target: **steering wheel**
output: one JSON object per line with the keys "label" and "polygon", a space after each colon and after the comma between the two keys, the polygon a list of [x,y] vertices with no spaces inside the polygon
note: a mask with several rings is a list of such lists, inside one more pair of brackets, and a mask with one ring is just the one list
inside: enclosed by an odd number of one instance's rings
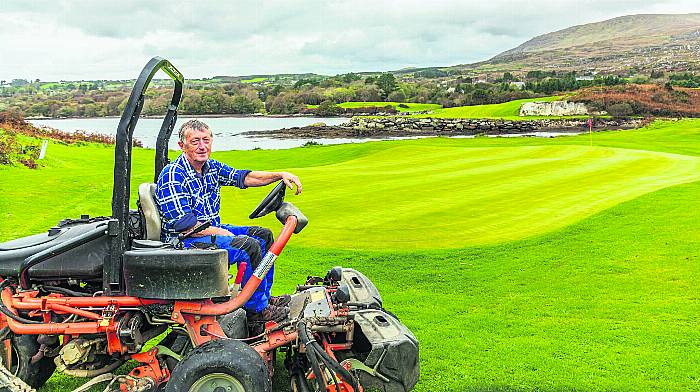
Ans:
{"label": "steering wheel", "polygon": [[286,186],[284,182],[280,181],[260,203],[253,211],[249,216],[250,219],[258,218],[263,216],[278,209],[284,200]]}

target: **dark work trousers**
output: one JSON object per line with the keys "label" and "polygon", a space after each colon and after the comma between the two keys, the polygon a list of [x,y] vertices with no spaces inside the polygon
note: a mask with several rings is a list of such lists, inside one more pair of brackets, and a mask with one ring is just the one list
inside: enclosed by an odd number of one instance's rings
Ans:
{"label": "dark work trousers", "polygon": [[[237,264],[236,266],[245,261],[247,266],[243,276],[242,285],[245,285],[252,275],[253,271],[252,264],[259,264],[273,242],[272,232],[268,229],[255,226],[237,226],[222,224],[221,228],[230,231],[234,236],[216,236],[215,244],[218,248],[227,250],[229,265]],[[274,276],[274,265],[262,281],[257,289],[245,305],[246,310],[258,313],[267,308]],[[184,240],[184,246],[188,248],[211,244],[211,237],[205,237],[189,238]]]}

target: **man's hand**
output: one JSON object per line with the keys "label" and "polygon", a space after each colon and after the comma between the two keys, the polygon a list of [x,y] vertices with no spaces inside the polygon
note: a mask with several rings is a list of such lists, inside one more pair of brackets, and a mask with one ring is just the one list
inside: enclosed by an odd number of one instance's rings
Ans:
{"label": "man's hand", "polygon": [[302,191],[302,184],[297,176],[288,172],[276,172],[254,171],[250,171],[246,176],[244,180],[244,185],[248,187],[254,187],[265,186],[277,181],[282,180],[289,189],[293,189],[296,185],[296,195],[300,194]]}
{"label": "man's hand", "polygon": [[193,237],[202,237],[214,235],[221,236],[233,236],[233,234],[227,230],[224,229],[219,227],[210,226],[210,227],[200,232],[193,235]]}
{"label": "man's hand", "polygon": [[287,172],[280,172],[281,178],[281,179],[286,185],[289,189],[294,189],[294,185],[296,185],[297,189],[295,193],[297,195],[301,193],[302,191],[302,185],[298,177],[295,175],[291,173]]}

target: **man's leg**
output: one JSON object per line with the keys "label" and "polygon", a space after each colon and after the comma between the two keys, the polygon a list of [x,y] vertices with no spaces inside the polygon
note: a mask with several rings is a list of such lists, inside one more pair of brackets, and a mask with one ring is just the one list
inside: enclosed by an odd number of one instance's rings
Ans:
{"label": "man's leg", "polygon": [[[254,264],[258,265],[262,259],[262,249],[259,241],[255,238],[245,235],[238,235],[234,236],[215,236],[215,244],[217,248],[226,249],[228,253],[229,265],[238,264],[245,261],[247,265],[243,280],[244,284],[252,275],[253,270],[252,265]],[[261,319],[257,321],[277,320],[286,317],[287,312],[283,309],[278,309],[272,306],[268,306],[270,289],[271,284],[267,279],[263,279],[258,287],[251,297],[244,306],[247,311],[252,314],[251,320]],[[211,245],[211,238],[208,237],[186,239],[184,245],[187,247],[198,247]]]}
{"label": "man's leg", "polygon": [[[257,226],[236,226],[224,224],[221,227],[229,231],[235,235],[243,235],[255,238],[260,244],[262,250],[262,257],[266,254],[274,241],[273,233],[269,229]],[[265,279],[261,283],[257,291],[264,291],[257,304],[255,304],[255,308],[265,309],[264,308],[271,297],[271,289],[274,279],[274,264],[266,275]],[[245,284],[252,275],[253,271],[249,263],[244,274],[242,284]],[[262,297],[264,295],[264,306],[260,308]],[[254,303],[250,303],[249,309],[253,308]]]}

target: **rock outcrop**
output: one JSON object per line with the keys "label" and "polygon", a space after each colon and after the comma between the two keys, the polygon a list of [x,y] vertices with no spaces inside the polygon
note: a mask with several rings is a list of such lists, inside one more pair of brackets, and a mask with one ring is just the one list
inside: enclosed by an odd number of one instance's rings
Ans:
{"label": "rock outcrop", "polygon": [[[337,126],[313,126],[289,128],[273,131],[260,131],[248,132],[244,134],[280,138],[375,138],[398,137],[431,136],[457,136],[526,134],[536,132],[578,133],[588,131],[587,119],[561,119],[527,120],[518,121],[487,119],[452,119],[430,118],[390,117],[354,117],[347,123]],[[594,130],[619,129],[629,129],[643,126],[647,120],[634,119],[596,119],[593,126]]]}
{"label": "rock outcrop", "polygon": [[519,116],[559,116],[582,115],[586,115],[589,113],[584,103],[577,102],[559,101],[544,102],[537,101],[533,102],[527,102],[521,105]]}

